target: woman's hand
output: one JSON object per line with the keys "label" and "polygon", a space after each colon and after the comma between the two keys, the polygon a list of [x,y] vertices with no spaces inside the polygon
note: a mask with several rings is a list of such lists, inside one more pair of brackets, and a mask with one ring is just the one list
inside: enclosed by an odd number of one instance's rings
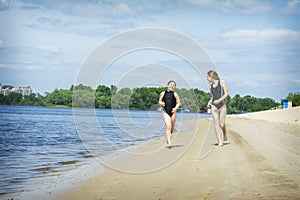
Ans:
{"label": "woman's hand", "polygon": [[218,100],[214,100],[214,104],[219,104],[220,102],[219,98]]}
{"label": "woman's hand", "polygon": [[173,108],[172,111],[172,113],[176,113],[177,109],[175,108]]}
{"label": "woman's hand", "polygon": [[207,104],[207,108],[210,109],[211,109],[211,104],[209,104],[211,103]]}
{"label": "woman's hand", "polygon": [[164,107],[165,106],[165,102],[160,102],[159,104]]}

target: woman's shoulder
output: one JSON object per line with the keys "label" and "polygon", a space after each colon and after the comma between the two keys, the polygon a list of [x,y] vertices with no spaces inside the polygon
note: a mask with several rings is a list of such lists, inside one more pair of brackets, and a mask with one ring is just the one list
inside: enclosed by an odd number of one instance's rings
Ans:
{"label": "woman's shoulder", "polygon": [[220,80],[221,85],[222,84],[226,84],[226,81],[224,80]]}
{"label": "woman's shoulder", "polygon": [[220,85],[223,87],[227,87],[227,85],[225,81],[226,80],[220,80]]}

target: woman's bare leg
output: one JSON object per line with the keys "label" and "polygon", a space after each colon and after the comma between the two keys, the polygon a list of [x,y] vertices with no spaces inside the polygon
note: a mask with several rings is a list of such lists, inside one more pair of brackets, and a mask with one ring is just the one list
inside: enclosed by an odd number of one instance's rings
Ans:
{"label": "woman's bare leg", "polygon": [[228,139],[226,127],[225,120],[226,122],[226,106],[223,106],[219,111],[220,115],[219,113],[220,118],[219,116],[220,122],[220,127],[222,128],[223,136],[224,141],[227,141]]}
{"label": "woman's bare leg", "polygon": [[173,114],[171,118],[171,135],[173,133],[175,125],[176,119],[176,113],[173,113]]}
{"label": "woman's bare leg", "polygon": [[171,132],[172,128],[171,117],[164,111],[162,111],[163,119],[166,126],[166,138],[168,146],[171,147],[171,134],[172,134]]}
{"label": "woman's bare leg", "polygon": [[214,106],[212,106],[211,112],[214,123],[215,134],[216,134],[218,145],[221,146],[223,145],[221,137],[223,131],[222,130],[220,126],[220,117],[218,109]]}

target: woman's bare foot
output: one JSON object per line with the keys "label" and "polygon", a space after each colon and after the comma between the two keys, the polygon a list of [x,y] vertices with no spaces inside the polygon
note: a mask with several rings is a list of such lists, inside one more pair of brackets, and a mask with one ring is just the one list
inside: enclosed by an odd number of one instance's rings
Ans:
{"label": "woman's bare foot", "polygon": [[219,147],[221,147],[225,145],[223,143],[219,143],[218,146]]}
{"label": "woman's bare foot", "polygon": [[227,141],[228,139],[228,137],[226,133],[224,133],[223,136],[224,141]]}
{"label": "woman's bare foot", "polygon": [[171,149],[172,148],[171,141],[170,143],[167,141],[166,140],[167,144],[167,148]]}

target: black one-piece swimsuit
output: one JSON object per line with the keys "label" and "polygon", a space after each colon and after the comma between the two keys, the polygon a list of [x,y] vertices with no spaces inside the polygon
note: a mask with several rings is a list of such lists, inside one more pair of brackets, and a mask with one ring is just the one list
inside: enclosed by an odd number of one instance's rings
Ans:
{"label": "black one-piece swimsuit", "polygon": [[171,117],[173,115],[172,110],[176,105],[176,99],[174,95],[174,92],[172,91],[165,91],[163,98],[163,100],[165,103],[164,109],[167,114]]}

